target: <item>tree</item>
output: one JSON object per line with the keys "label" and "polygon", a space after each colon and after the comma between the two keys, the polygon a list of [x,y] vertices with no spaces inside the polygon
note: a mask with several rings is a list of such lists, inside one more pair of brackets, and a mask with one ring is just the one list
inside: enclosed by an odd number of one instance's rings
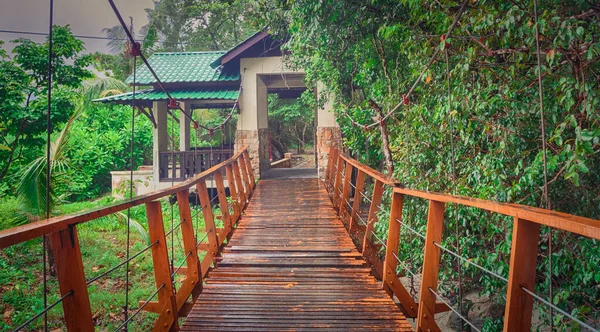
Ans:
{"label": "tree", "polygon": [[[17,44],[13,50],[14,56],[11,60],[4,52],[0,54],[2,58],[0,62],[0,125],[1,143],[9,149],[0,149],[0,182],[6,177],[15,161],[20,161],[25,155],[37,149],[45,143],[42,135],[46,130],[47,98],[47,74],[48,42],[40,44],[26,39],[19,39],[12,42]],[[76,102],[75,91],[85,78],[91,77],[91,73],[86,68],[90,63],[90,56],[80,54],[84,49],[83,42],[73,37],[69,26],[61,27],[55,26],[53,33],[53,56],[52,61],[53,91],[51,120],[54,126],[59,126],[67,121],[74,110]]]}
{"label": "tree", "polygon": [[249,8],[246,2],[241,0],[220,0],[216,1],[202,0],[157,0],[153,9],[146,9],[150,19],[149,26],[157,31],[160,38],[163,49],[169,51],[192,51],[225,50],[234,46],[246,38],[257,29],[250,26],[248,22]]}
{"label": "tree", "polygon": [[[453,192],[463,195],[540,206],[543,198],[544,174],[542,139],[546,140],[549,193],[553,209],[594,218],[600,218],[600,171],[600,140],[600,9],[596,4],[584,1],[540,2],[539,23],[546,138],[542,138],[537,82],[536,36],[532,2],[506,1],[357,1],[353,0],[297,1],[259,0],[253,6],[259,24],[267,26],[285,42],[289,63],[305,70],[310,85],[319,81],[336,96],[336,112],[345,146],[373,166],[382,168],[382,156],[385,149],[383,131],[376,130],[385,114],[391,155],[395,166],[393,176],[407,186],[417,189]],[[552,276],[556,296],[551,300],[565,309],[591,318],[600,316],[593,304],[600,294],[596,286],[600,275],[591,268],[598,260],[599,248],[593,241],[573,236],[555,236]],[[506,271],[510,245],[505,234],[510,234],[511,223],[464,209],[450,209],[447,216],[449,229],[461,228],[464,237],[445,237],[446,246],[455,246],[458,240],[464,256],[480,258],[477,262],[495,271]],[[463,276],[467,289],[489,295],[492,302],[503,303],[503,285],[469,270]],[[407,224],[422,228],[427,205],[412,202],[406,205]],[[549,263],[547,250],[550,234],[544,228],[538,268],[539,275],[549,275]],[[592,263],[568,272],[555,266],[578,260],[579,248]],[[418,262],[421,252],[407,242],[401,245],[399,258]],[[487,318],[487,330],[498,330],[502,320]],[[456,278],[456,273],[447,267],[441,272],[442,280]],[[548,278],[539,279],[540,291],[548,288]],[[456,288],[443,290],[452,298],[456,297]],[[415,85],[405,105],[402,97]],[[457,25],[451,35],[446,35],[454,20]],[[561,328],[570,329],[569,322],[560,320]],[[462,3],[466,8],[462,17],[457,21]],[[375,125],[365,130],[362,125],[371,123]],[[383,236],[386,225],[380,225]]]}
{"label": "tree", "polygon": [[298,148],[299,153],[303,153],[307,142],[313,141],[314,131],[314,123],[315,109],[313,93],[309,92],[305,92],[299,99],[282,99],[277,95],[273,94],[269,96],[268,113],[269,126],[272,144],[281,159],[284,153],[288,152],[290,145],[295,144]]}

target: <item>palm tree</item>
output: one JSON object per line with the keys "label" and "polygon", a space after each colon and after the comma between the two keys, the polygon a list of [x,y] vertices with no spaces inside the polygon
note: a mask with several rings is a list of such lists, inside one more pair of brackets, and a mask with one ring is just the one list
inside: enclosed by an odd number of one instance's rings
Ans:
{"label": "palm tree", "polygon": [[[69,166],[69,161],[67,155],[71,127],[90,105],[93,99],[113,94],[118,94],[126,92],[128,88],[127,84],[113,78],[95,78],[95,79],[84,82],[81,93],[83,97],[75,111],[57,137],[51,144],[49,161],[45,154],[35,159],[24,168],[17,189],[17,195],[22,203],[23,217],[15,219],[14,223],[20,224],[30,221],[38,220],[46,216],[46,193],[47,187],[46,169],[49,165],[51,174],[50,183],[50,201],[48,205],[51,215],[58,202],[54,189],[60,176]],[[130,224],[146,242],[149,242],[149,237],[143,226],[137,221],[130,219]],[[119,220],[128,220],[125,214],[118,213],[113,216]]]}

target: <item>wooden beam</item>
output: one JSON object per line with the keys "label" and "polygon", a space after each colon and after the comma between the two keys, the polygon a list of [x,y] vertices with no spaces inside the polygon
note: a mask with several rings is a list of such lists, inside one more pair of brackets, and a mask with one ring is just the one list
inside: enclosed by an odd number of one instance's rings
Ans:
{"label": "wooden beam", "polygon": [[360,207],[362,203],[363,197],[363,193],[365,181],[365,173],[359,169],[357,175],[355,192],[350,221],[348,228],[349,233],[353,228],[354,224],[357,222],[360,211]]}
{"label": "wooden beam", "polygon": [[246,205],[247,201],[246,202],[247,195],[246,197],[245,189],[242,183],[241,173],[237,162],[232,163],[234,177],[235,177],[236,186],[238,191],[237,192],[239,196],[240,200],[239,201],[239,208],[240,214],[241,214]]}
{"label": "wooden beam", "polygon": [[236,224],[238,219],[241,214],[239,203],[240,199],[236,189],[236,181],[233,172],[232,166],[229,165],[225,167],[228,184],[231,198],[234,202],[233,207],[234,210],[232,218],[232,227]]}
{"label": "wooden beam", "polygon": [[410,294],[401,283],[396,276],[396,269],[398,264],[397,259],[401,224],[404,199],[404,195],[398,193],[394,193],[392,199],[386,248],[383,276],[383,287],[390,296],[395,295],[398,299],[405,312],[409,317],[413,318],[417,317],[418,311],[417,305]]}
{"label": "wooden beam", "polygon": [[251,188],[252,190],[255,188],[256,182],[252,166],[248,150],[245,150],[243,154],[246,164],[247,172],[248,172],[251,184]]}
{"label": "wooden beam", "polygon": [[243,181],[245,185],[245,189],[246,197],[249,200],[252,189],[252,185],[250,182],[249,176],[246,167],[245,159],[243,153],[238,160],[239,163],[239,167],[241,171]]}
{"label": "wooden beam", "polygon": [[370,205],[367,224],[364,236],[363,245],[363,253],[371,241],[373,237],[371,233],[374,227],[374,225],[378,220],[377,214],[379,211],[382,198],[383,190],[383,183],[375,178],[375,182]]}
{"label": "wooden beam", "polygon": [[172,327],[176,330],[178,328],[177,315],[176,300],[172,284],[171,269],[169,264],[168,249],[167,249],[161,205],[159,201],[145,203],[147,213],[149,234],[151,242],[158,242],[152,248],[152,256],[156,286],[158,290],[158,301],[160,308],[159,316],[154,325],[153,331],[169,331]]}
{"label": "wooden beam", "polygon": [[523,219],[515,218],[513,226],[513,230],[509,274],[504,322],[504,331],[529,331],[531,327],[533,299],[530,295],[525,293],[521,287],[533,291],[535,287],[536,268],[537,258],[538,244],[540,232],[540,225]]}
{"label": "wooden beam", "polygon": [[344,166],[344,161],[342,158],[338,158],[336,170],[335,175],[335,180],[333,188],[333,204],[334,208],[338,208],[339,200],[340,202],[342,183],[342,170]]}
{"label": "wooden beam", "polygon": [[208,253],[211,253],[212,257],[216,257],[219,252],[219,248],[217,235],[214,221],[214,217],[206,184],[206,182],[200,182],[196,184],[205,224],[205,230],[208,235],[209,249]]}
{"label": "wooden beam", "polygon": [[214,178],[216,186],[220,209],[222,213],[222,218],[225,229],[225,232],[228,236],[233,228],[233,224],[231,218],[229,214],[229,208],[225,191],[223,176],[221,172],[214,173]]}
{"label": "wooden beam", "polygon": [[196,246],[196,240],[194,237],[194,230],[189,201],[189,192],[186,190],[177,193],[177,198],[180,216],[181,225],[180,225],[184,249],[184,251],[188,257],[186,259],[186,278],[178,290],[176,295],[177,305],[177,311],[180,312],[184,304],[192,293],[199,294],[202,288],[202,282],[200,264]]}
{"label": "wooden beam", "polygon": [[59,231],[49,235],[50,245],[51,245],[56,267],[56,274],[59,285],[61,297],[70,292],[72,293],[62,301],[65,321],[68,331],[74,331],[81,330],[90,331],[94,331],[94,326],[85,276],[79,242],[76,227],[72,226],[68,229]]}
{"label": "wooden beam", "polygon": [[343,222],[344,218],[344,211],[348,212],[348,208],[352,208],[351,207],[348,201],[349,194],[351,190],[352,167],[351,163],[346,163],[344,179],[343,184],[342,194],[339,208],[338,213]]}
{"label": "wooden beam", "polygon": [[436,311],[436,296],[429,290],[437,291],[439,267],[441,254],[440,249],[434,243],[441,243],[443,227],[445,204],[441,202],[434,201],[430,201],[429,204],[427,228],[425,241],[424,256],[422,275],[422,280],[418,310],[418,316],[417,327],[418,331],[440,331],[435,321],[434,315]]}

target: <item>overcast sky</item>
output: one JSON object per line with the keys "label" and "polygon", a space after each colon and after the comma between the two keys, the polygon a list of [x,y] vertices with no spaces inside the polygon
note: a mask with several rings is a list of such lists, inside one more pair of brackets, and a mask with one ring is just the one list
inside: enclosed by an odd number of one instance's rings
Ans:
{"label": "overcast sky", "polygon": [[[79,35],[104,36],[101,30],[105,28],[115,26],[118,22],[107,0],[54,0],[55,11],[54,20],[55,25],[64,25],[69,24],[74,34]],[[15,30],[33,32],[42,32],[47,33],[49,20],[49,0],[0,0],[0,30]],[[127,23],[129,15],[133,17],[136,30],[147,23],[147,18],[144,9],[153,6],[153,0],[115,0],[116,5]],[[86,48],[88,52],[102,51],[107,53],[106,40],[81,39],[86,43]],[[31,39],[35,41],[43,41],[45,37],[22,34],[10,34],[0,32],[0,39],[6,42],[22,37]],[[10,49],[11,45],[4,45],[4,48]]]}

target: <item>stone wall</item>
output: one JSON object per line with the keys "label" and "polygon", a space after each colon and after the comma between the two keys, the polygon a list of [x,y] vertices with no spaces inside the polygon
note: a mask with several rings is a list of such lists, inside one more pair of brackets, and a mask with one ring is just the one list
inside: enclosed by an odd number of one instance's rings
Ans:
{"label": "stone wall", "polygon": [[257,130],[236,130],[235,147],[236,154],[242,147],[247,146],[250,158],[250,161],[256,178],[258,178],[260,174],[259,153],[259,135]]}
{"label": "stone wall", "polygon": [[318,169],[318,173],[319,177],[324,177],[325,173],[325,169],[328,161],[329,155],[329,150],[332,144],[335,146],[340,147],[341,145],[341,131],[339,127],[317,127],[317,141],[316,148],[317,146]]}

